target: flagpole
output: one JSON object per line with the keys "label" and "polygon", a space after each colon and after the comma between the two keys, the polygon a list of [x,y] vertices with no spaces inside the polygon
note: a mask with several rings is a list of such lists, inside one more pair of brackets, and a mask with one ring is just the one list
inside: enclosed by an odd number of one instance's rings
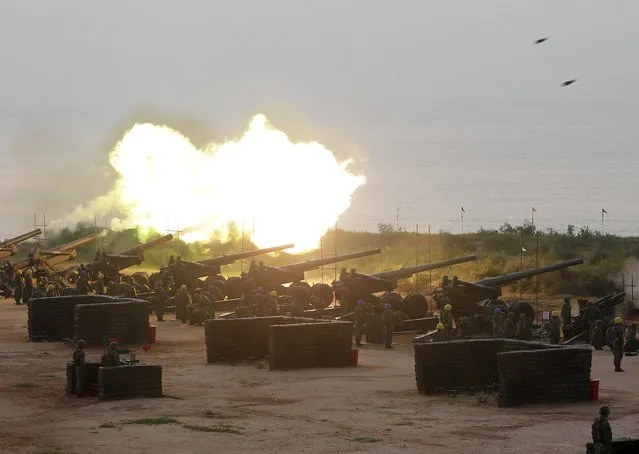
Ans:
{"label": "flagpole", "polygon": [[534,227],[534,215],[535,211],[534,206],[531,210],[531,223]]}
{"label": "flagpole", "polygon": [[464,230],[464,209],[462,205],[461,210],[461,214],[460,212],[461,220],[461,233],[463,236]]}
{"label": "flagpole", "polygon": [[604,211],[606,210],[602,208],[601,215],[601,234],[604,235],[604,214],[608,212]]}
{"label": "flagpole", "polygon": [[[520,229],[520,271],[523,271],[523,251],[524,253],[522,238],[522,229]],[[524,279],[520,280],[520,301],[524,300],[523,299],[523,280]]]}

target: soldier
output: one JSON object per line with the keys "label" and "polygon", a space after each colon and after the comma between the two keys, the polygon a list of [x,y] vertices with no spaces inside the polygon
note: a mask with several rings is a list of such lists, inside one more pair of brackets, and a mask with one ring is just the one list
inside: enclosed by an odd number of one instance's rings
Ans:
{"label": "soldier", "polygon": [[104,295],[106,292],[106,290],[104,282],[104,275],[102,272],[98,272],[97,281],[96,279],[95,286],[95,290],[97,295]]}
{"label": "soldier", "polygon": [[31,269],[27,269],[25,276],[22,293],[22,298],[23,302],[27,303],[29,299],[31,299],[33,291],[33,284],[32,271]]}
{"label": "soldier", "polygon": [[451,311],[453,307],[449,304],[445,304],[443,312],[440,312],[440,321],[444,326],[444,331],[448,340],[452,340],[453,326],[453,316]]}
{"label": "soldier", "polygon": [[596,454],[610,454],[612,451],[612,431],[608,419],[610,411],[608,406],[602,406],[599,410],[599,416],[594,421],[592,425],[592,436]]}
{"label": "soldier", "polygon": [[101,366],[116,366],[122,363],[119,358],[120,354],[130,353],[128,349],[120,349],[117,340],[111,339],[109,346],[106,348],[101,360]]}
{"label": "soldier", "polygon": [[81,265],[81,269],[76,282],[77,293],[80,295],[86,295],[88,292],[88,274],[85,268],[83,269],[84,265]]}
{"label": "soldier", "polygon": [[[339,302],[342,315],[346,315],[350,310],[349,305],[349,291],[348,287],[344,284],[340,282],[335,289],[335,294],[336,298]],[[343,272],[346,273],[346,269],[343,269]]]}
{"label": "soldier", "polygon": [[54,284],[50,284],[46,287],[45,296],[47,297],[51,297],[58,296],[57,293],[57,289],[55,285]]}
{"label": "soldier", "polygon": [[392,338],[394,327],[394,316],[391,304],[385,304],[383,313],[382,314],[384,325],[385,340],[385,344],[386,348],[392,348]]}
{"label": "soldier", "polygon": [[267,298],[264,290],[261,286],[255,290],[253,298],[254,304],[254,312],[256,316],[261,317],[265,316],[266,310]]}
{"label": "soldier", "polygon": [[592,302],[588,302],[585,311],[584,309],[583,317],[584,329],[589,330],[596,320],[601,318],[601,312],[596,308]]}
{"label": "soldier", "polygon": [[163,321],[163,310],[166,298],[166,293],[164,285],[161,279],[158,279],[155,286],[155,290],[154,301],[157,319],[158,322]]}
{"label": "soldier", "polygon": [[472,335],[472,329],[471,325],[470,320],[467,316],[461,316],[457,322],[457,331],[460,338],[470,339]]}
{"label": "soldier", "polygon": [[504,333],[504,337],[508,339],[511,339],[515,338],[516,326],[515,328],[514,317],[515,314],[513,312],[509,312],[504,322],[504,327],[503,331]]}
{"label": "soldier", "polygon": [[530,340],[531,336],[531,333],[528,327],[527,317],[525,313],[520,314],[515,333],[515,337],[520,340]]}
{"label": "soldier", "polygon": [[175,300],[176,320],[180,320],[182,323],[186,323],[187,321],[186,307],[191,304],[191,297],[189,293],[185,284],[182,284],[176,296]]}
{"label": "soldier", "polygon": [[436,333],[433,335],[432,340],[434,342],[441,342],[449,340],[446,337],[444,324],[440,322],[440,323],[437,324],[436,329]]}
{"label": "soldier", "polygon": [[552,311],[552,315],[551,320],[548,325],[548,327],[550,334],[550,344],[559,344],[561,333],[561,327],[559,317],[560,313],[556,310]]}
{"label": "soldier", "polygon": [[21,304],[22,297],[23,283],[22,274],[22,270],[18,270],[15,275],[14,282],[14,298],[16,302],[16,306]]}
{"label": "soldier", "polygon": [[85,341],[81,339],[77,342],[76,348],[73,353],[73,362],[75,370],[76,378],[76,392],[78,397],[83,397],[85,393],[85,353],[83,349],[85,346]]}
{"label": "soldier", "polygon": [[301,305],[294,299],[289,296],[287,296],[287,300],[289,301],[289,305],[292,317],[303,317],[304,313],[304,311]]}
{"label": "soldier", "polygon": [[568,326],[570,325],[571,321],[571,314],[572,308],[569,297],[565,297],[563,305],[561,309],[561,319],[564,331],[565,331]]}
{"label": "soldier", "polygon": [[616,317],[614,320],[614,325],[612,333],[612,347],[614,358],[613,362],[615,367],[615,372],[625,372],[621,367],[621,363],[623,358],[624,340],[624,330],[623,321],[621,317]]}
{"label": "soldier", "polygon": [[251,261],[249,265],[249,270],[248,268],[249,273],[257,270],[257,265],[254,259],[251,259]]}
{"label": "soldier", "polygon": [[492,329],[494,338],[498,338],[503,336],[503,326],[501,317],[502,311],[500,307],[496,307],[492,319]]}
{"label": "soldier", "polygon": [[362,346],[361,342],[362,336],[366,322],[366,302],[362,300],[359,300],[355,309],[354,319],[355,325],[355,330],[356,346]]}
{"label": "soldier", "polygon": [[275,291],[271,291],[266,305],[266,315],[271,316],[278,315],[279,313],[279,309],[277,292]]}

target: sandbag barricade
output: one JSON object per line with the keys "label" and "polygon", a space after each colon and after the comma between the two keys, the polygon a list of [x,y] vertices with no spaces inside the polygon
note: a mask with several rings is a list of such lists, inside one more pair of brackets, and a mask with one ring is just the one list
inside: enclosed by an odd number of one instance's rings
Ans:
{"label": "sandbag barricade", "polygon": [[269,363],[270,369],[291,369],[321,367],[348,367],[350,363],[352,343],[353,324],[351,322],[331,321],[329,322],[311,323],[280,325],[271,325],[268,329],[269,351]]}
{"label": "sandbag barricade", "polygon": [[277,316],[263,317],[216,319],[206,320],[205,325],[205,339],[207,354],[207,363],[212,363],[241,360],[249,358],[264,358],[268,353],[269,346],[268,337],[268,326],[273,325],[278,325],[298,323],[315,323],[314,319]]}
{"label": "sandbag barricade", "polygon": [[87,346],[103,346],[112,338],[117,338],[121,344],[146,344],[149,334],[149,311],[150,305],[147,301],[139,300],[127,300],[129,301],[89,304],[79,304],[74,307],[74,340],[84,339]]}
{"label": "sandbag barricade", "polygon": [[498,401],[500,406],[510,406],[531,403],[543,403],[585,401],[589,399],[589,388],[592,352],[589,348],[574,347],[501,339],[476,339],[445,342],[429,342],[415,345],[415,372],[418,391],[425,394],[449,390],[470,390],[498,385],[499,393]]}
{"label": "sandbag barricade", "polygon": [[27,304],[28,314],[28,333],[30,341],[38,341],[45,340],[58,341],[73,337],[74,327],[74,310],[76,305],[83,304],[91,304],[115,302],[123,300],[122,298],[100,295],[73,295],[69,296],[49,297],[30,299]]}
{"label": "sandbag barricade", "polygon": [[100,367],[98,371],[98,381],[99,387],[98,400],[115,400],[131,398],[145,397],[150,398],[163,396],[162,385],[162,368],[158,365],[125,365],[105,367]]}

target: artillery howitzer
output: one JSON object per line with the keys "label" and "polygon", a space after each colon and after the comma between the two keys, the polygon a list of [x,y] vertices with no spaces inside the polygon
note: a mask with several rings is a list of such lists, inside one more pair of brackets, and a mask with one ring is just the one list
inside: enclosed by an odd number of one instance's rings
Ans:
{"label": "artillery howitzer", "polygon": [[56,247],[52,249],[47,250],[36,248],[30,252],[28,258],[16,263],[14,268],[17,270],[31,267],[35,267],[44,272],[55,271],[55,267],[59,265],[77,258],[77,253],[76,248],[86,245],[96,240],[96,235],[90,235]]}
{"label": "artillery howitzer", "polygon": [[587,307],[580,308],[580,312],[565,329],[566,333],[566,337],[571,337],[564,343],[569,344],[581,339],[589,342],[591,324],[598,320],[601,320],[601,330],[604,335],[614,317],[614,308],[625,301],[625,292],[612,292],[597,300],[591,303],[594,309],[593,314],[593,320],[586,320],[587,315]]}
{"label": "artillery howitzer", "polygon": [[174,264],[169,266],[172,270],[174,282],[178,287],[185,283],[191,289],[197,288],[201,282],[200,278],[207,277],[207,284],[211,280],[224,282],[224,278],[221,275],[221,266],[232,264],[237,261],[268,253],[277,252],[294,247],[294,244],[286,244],[284,245],[247,251],[210,258],[195,262],[186,261],[179,258]]}
{"label": "artillery howitzer", "polygon": [[534,309],[530,303],[519,301],[508,306],[498,299],[502,294],[502,287],[513,284],[524,279],[582,264],[584,259],[578,258],[538,268],[509,273],[501,276],[479,280],[471,283],[462,281],[455,277],[450,282],[446,276],[440,290],[444,297],[438,297],[438,309],[442,309],[443,304],[448,303],[452,305],[452,311],[455,319],[463,315],[468,316],[476,316],[483,328],[483,322],[492,318],[495,308],[499,307],[506,312],[514,312],[516,320],[522,313],[526,314],[529,324],[533,321],[535,313]]}
{"label": "artillery howitzer", "polygon": [[[367,275],[356,273],[353,269],[349,272],[343,269],[339,279],[332,286],[340,300],[340,304],[345,304],[347,313],[353,309],[358,300],[364,300],[370,302],[378,302],[379,298],[373,296],[374,293],[391,292],[397,288],[399,280],[408,278],[415,274],[471,261],[476,260],[475,254],[458,258],[421,265]],[[407,312],[410,318],[420,318],[425,316],[427,311],[427,300],[422,294],[411,294],[405,301],[400,295],[393,293],[384,297],[385,301],[391,304],[394,310]],[[344,289],[348,291],[340,298],[339,293]]]}
{"label": "artillery howitzer", "polygon": [[42,230],[38,228],[32,231],[26,233],[4,241],[5,242],[0,243],[0,260],[14,255],[17,253],[17,245],[25,241],[41,234]]}
{"label": "artillery howitzer", "polygon": [[[319,259],[300,262],[277,267],[267,266],[260,264],[247,272],[242,277],[242,287],[233,289],[234,293],[232,297],[239,297],[243,293],[249,293],[259,287],[269,290],[276,290],[280,294],[287,293],[303,306],[308,306],[311,296],[317,297],[315,309],[325,309],[333,300],[333,290],[329,284],[315,284],[312,288],[304,281],[306,272],[317,269],[322,266],[373,255],[381,252],[380,248]],[[292,284],[287,288],[281,287],[288,283]]]}

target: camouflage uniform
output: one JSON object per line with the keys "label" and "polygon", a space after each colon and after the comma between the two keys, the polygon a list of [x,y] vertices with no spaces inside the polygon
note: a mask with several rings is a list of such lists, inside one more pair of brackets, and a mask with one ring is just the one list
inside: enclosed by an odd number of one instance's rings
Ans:
{"label": "camouflage uniform", "polygon": [[621,363],[623,358],[624,336],[624,329],[623,325],[619,324],[615,324],[613,328],[612,335],[612,344],[613,356],[614,358],[613,363],[615,367],[615,371],[624,371],[621,368]]}
{"label": "camouflage uniform", "polygon": [[565,298],[564,303],[561,310],[561,314],[562,324],[564,328],[564,330],[570,325],[571,321],[571,313],[572,309],[569,298]]}
{"label": "camouflage uniform", "polygon": [[16,274],[15,278],[14,279],[14,297],[17,305],[21,304],[22,297],[23,283],[22,277],[20,274]]}
{"label": "camouflage uniform", "polygon": [[181,321],[184,324],[187,320],[186,307],[191,304],[191,297],[187,290],[181,288],[178,292],[175,299],[176,315],[176,319]]}
{"label": "camouflage uniform", "polygon": [[88,279],[86,271],[82,270],[79,275],[76,283],[77,293],[80,295],[86,295],[88,292]]}
{"label": "camouflage uniform", "polygon": [[254,305],[255,309],[254,310],[256,316],[261,317],[265,316],[266,310],[267,298],[265,294],[260,292],[256,292],[253,297]]}
{"label": "camouflage uniform", "polygon": [[386,348],[392,348],[392,339],[394,327],[394,316],[393,312],[391,308],[386,308],[382,314],[384,325],[385,340],[385,344]]}
{"label": "camouflage uniform", "polygon": [[121,363],[119,357],[120,354],[128,353],[130,351],[126,349],[119,349],[117,342],[111,342],[109,346],[106,348],[101,360],[101,366],[116,366]]}
{"label": "camouflage uniform", "polygon": [[452,314],[450,310],[441,310],[439,317],[440,321],[444,326],[444,330],[447,340],[452,340],[453,324],[453,318]]}
{"label": "camouflage uniform", "polygon": [[470,339],[472,335],[472,330],[470,320],[467,316],[461,316],[458,320],[457,325],[459,337],[467,339]]}
{"label": "camouflage uniform", "polygon": [[609,424],[607,415],[599,415],[592,424],[592,436],[596,454],[610,454],[612,451],[612,433],[610,424]]}
{"label": "camouflage uniform", "polygon": [[267,300],[266,308],[266,312],[265,310],[267,316],[271,316],[278,315],[279,311],[278,300],[276,296],[269,296]]}
{"label": "camouflage uniform", "polygon": [[77,347],[73,353],[73,361],[75,369],[76,379],[76,392],[78,397],[83,397],[85,393],[85,382],[86,378],[85,361],[85,353],[83,349],[86,343],[82,340],[79,340],[77,346]]}
{"label": "camouflage uniform", "polygon": [[602,328],[602,320],[598,320],[591,326],[590,335],[590,343],[595,349],[599,350],[603,348],[606,344],[606,340]]}
{"label": "camouflage uniform", "polygon": [[104,295],[106,292],[104,281],[102,278],[98,278],[95,283],[95,290],[97,295]]}
{"label": "camouflage uniform", "polygon": [[508,339],[513,339],[515,336],[516,328],[514,322],[514,313],[510,312],[512,313],[509,313],[504,322],[504,337]]}
{"label": "camouflage uniform", "polygon": [[362,346],[361,341],[366,322],[366,311],[364,305],[358,305],[355,309],[355,337],[357,346]]}
{"label": "camouflage uniform", "polygon": [[24,280],[24,284],[22,292],[22,299],[24,303],[27,303],[29,299],[31,299],[33,291],[33,281],[30,275],[27,275]]}
{"label": "camouflage uniform", "polygon": [[154,303],[156,312],[157,320],[159,321],[163,321],[163,311],[166,298],[166,293],[164,285],[161,279],[157,281],[155,288]]}

